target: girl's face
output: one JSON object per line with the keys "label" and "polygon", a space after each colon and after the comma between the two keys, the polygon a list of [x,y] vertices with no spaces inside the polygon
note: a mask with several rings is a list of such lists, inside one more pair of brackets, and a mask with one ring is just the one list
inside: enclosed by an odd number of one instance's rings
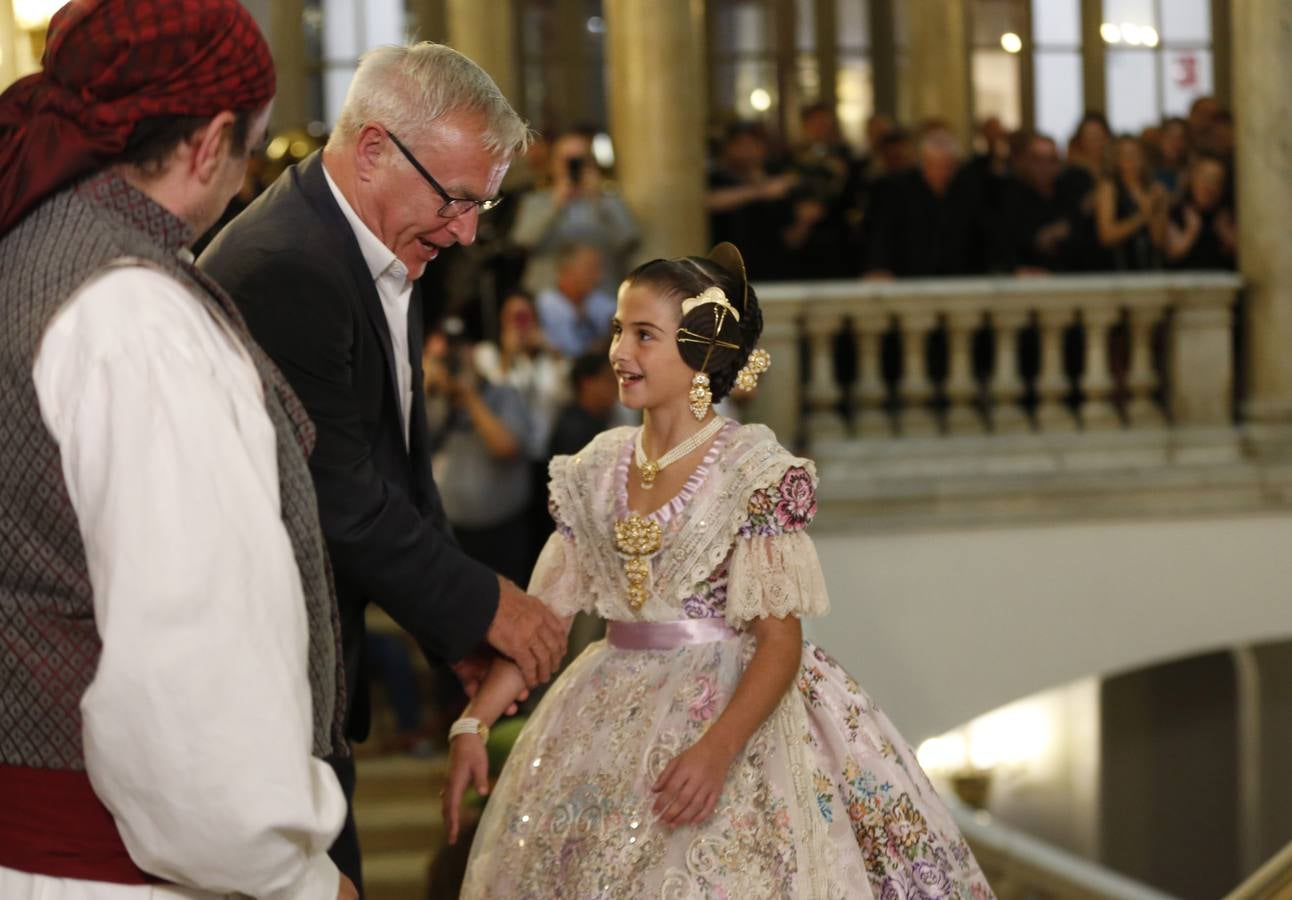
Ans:
{"label": "girl's face", "polygon": [[662,295],[657,289],[641,285],[626,285],[620,288],[616,313],[612,325],[610,360],[616,374],[620,401],[629,409],[648,410],[675,405],[686,407],[694,371],[681,358],[676,336],[681,317],[680,303],[671,296]]}

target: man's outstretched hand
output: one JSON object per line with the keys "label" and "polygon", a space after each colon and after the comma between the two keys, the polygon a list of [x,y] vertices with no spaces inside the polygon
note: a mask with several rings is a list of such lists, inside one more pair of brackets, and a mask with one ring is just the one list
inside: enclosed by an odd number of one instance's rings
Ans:
{"label": "man's outstretched hand", "polygon": [[[482,645],[480,649],[461,660],[450,664],[452,669],[458,678],[468,699],[474,698],[484,681],[496,656],[492,650]],[[516,715],[519,710],[519,703],[524,702],[529,696],[529,690],[522,690],[515,700],[504,712],[505,717]]]}
{"label": "man's outstretched hand", "polygon": [[512,582],[500,576],[500,595],[496,614],[486,634],[487,643],[502,654],[512,659],[520,669],[528,689],[548,681],[559,666],[566,650],[566,631],[562,621],[539,600],[525,593]]}

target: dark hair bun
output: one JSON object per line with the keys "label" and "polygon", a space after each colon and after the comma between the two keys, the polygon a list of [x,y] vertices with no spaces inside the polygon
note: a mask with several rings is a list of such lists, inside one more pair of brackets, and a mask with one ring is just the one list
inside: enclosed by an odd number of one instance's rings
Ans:
{"label": "dark hair bun", "polygon": [[[652,287],[675,296],[679,303],[702,294],[707,288],[716,287],[722,290],[731,306],[740,313],[739,321],[729,313],[724,316],[716,315],[722,308],[710,302],[697,306],[681,318],[678,351],[685,363],[697,372],[703,370],[710,376],[710,387],[715,403],[730,394],[738,373],[757,344],[762,332],[762,317],[757,298],[752,288],[748,288],[748,298],[745,302],[745,284],[742,276],[709,259],[696,257],[669,260],[655,260],[642,265],[627,276],[626,283]],[[681,329],[689,332],[700,340],[682,340]],[[720,342],[711,346],[709,342],[713,337]],[[740,349],[733,349],[722,344],[733,344]],[[721,327],[715,336],[715,326]]]}

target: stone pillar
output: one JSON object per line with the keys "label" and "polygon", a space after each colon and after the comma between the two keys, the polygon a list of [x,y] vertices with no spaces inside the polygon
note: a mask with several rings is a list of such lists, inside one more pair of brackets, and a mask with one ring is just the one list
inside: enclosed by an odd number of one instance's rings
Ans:
{"label": "stone pillar", "polygon": [[872,78],[874,89],[874,111],[894,117],[898,116],[898,98],[896,48],[896,27],[893,0],[871,0],[869,7],[870,14],[869,19],[871,39]]}
{"label": "stone pillar", "polygon": [[661,0],[648,4],[635,0],[606,0],[604,6],[611,91],[611,119],[619,179],[626,202],[641,225],[643,240],[637,256],[642,259],[702,254],[709,248],[704,207],[705,175],[705,119],[703,4],[698,0]]}
{"label": "stone pillar", "polygon": [[968,14],[966,0],[907,0],[907,20],[910,31],[910,83],[907,87],[912,98],[911,113],[916,122],[934,118],[945,121],[967,150],[971,145],[972,131],[970,93],[970,69],[968,51]]}
{"label": "stone pillar", "polygon": [[277,93],[271,117],[271,133],[307,125],[311,118],[304,28],[302,20],[304,13],[304,0],[275,0],[267,5],[268,27],[265,34],[270,43],[277,75]]}
{"label": "stone pillar", "polygon": [[1286,88],[1292,81],[1292,0],[1235,0],[1232,6],[1233,60],[1242,60],[1232,70],[1236,125],[1236,164],[1239,223],[1240,268],[1247,285],[1248,390],[1245,412],[1248,420],[1261,425],[1292,424],[1292,268],[1292,250],[1287,241],[1287,211],[1292,208],[1292,100]]}
{"label": "stone pillar", "polygon": [[777,93],[775,112],[781,137],[792,144],[800,138],[800,112],[802,105],[798,76],[798,50],[797,31],[798,21],[796,4],[772,1],[768,6],[768,21],[771,27],[771,41],[775,54],[776,87]]}
{"label": "stone pillar", "polygon": [[489,73],[513,106],[519,106],[519,90],[520,82],[514,11],[511,0],[447,0],[447,19],[449,43],[456,49],[474,61]]}
{"label": "stone pillar", "polygon": [[1081,0],[1082,71],[1084,110],[1107,111],[1106,92],[1106,60],[1104,43],[1100,31],[1103,20],[1103,0]]}
{"label": "stone pillar", "polygon": [[5,0],[0,0],[0,91],[2,91],[18,78],[17,43],[20,36],[16,24],[11,4]]}
{"label": "stone pillar", "polygon": [[446,6],[447,0],[408,0],[408,11],[415,27],[414,39],[420,41],[446,42],[449,38],[448,13]]}

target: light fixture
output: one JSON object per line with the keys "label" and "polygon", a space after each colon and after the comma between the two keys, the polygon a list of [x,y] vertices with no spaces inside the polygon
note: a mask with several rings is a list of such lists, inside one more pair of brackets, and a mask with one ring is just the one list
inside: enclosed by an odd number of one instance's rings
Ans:
{"label": "light fixture", "polygon": [[1120,27],[1122,38],[1124,42],[1132,46],[1140,46],[1143,42],[1140,26],[1134,23],[1124,22]]}
{"label": "light fixture", "polygon": [[16,23],[20,29],[27,31],[37,31],[46,29],[53,14],[66,4],[66,0],[13,0],[13,12]]}
{"label": "light fixture", "polygon": [[1047,708],[1041,704],[1030,701],[1020,701],[973,720],[967,728],[967,743],[970,766],[979,770],[992,769],[1003,765],[1016,766],[1032,762],[1042,757],[1047,750],[1051,739],[1052,725]]}
{"label": "light fixture", "polygon": [[1156,47],[1159,43],[1160,38],[1158,32],[1152,26],[1145,26],[1141,28],[1140,36],[1143,44],[1148,47]]}
{"label": "light fixture", "polygon": [[921,743],[917,751],[917,758],[922,768],[929,772],[940,773],[957,771],[964,768],[968,761],[968,750],[964,736],[958,732],[952,732],[943,736],[930,738]]}
{"label": "light fixture", "polygon": [[1122,39],[1121,30],[1115,23],[1105,22],[1100,25],[1100,32],[1101,36],[1106,43],[1115,44],[1120,43]]}
{"label": "light fixture", "polygon": [[605,32],[605,27],[604,19],[598,16],[592,16],[586,20],[586,29],[589,33],[599,35]]}
{"label": "light fixture", "polygon": [[598,167],[604,170],[611,170],[615,164],[615,156],[613,142],[609,134],[602,132],[597,134],[592,138],[591,147],[592,154],[597,163]]}
{"label": "light fixture", "polygon": [[282,159],[287,153],[291,144],[291,139],[285,136],[281,135],[271,140],[265,150],[265,155],[269,160],[274,161]]}
{"label": "light fixture", "polygon": [[750,92],[749,101],[753,109],[759,112],[764,112],[770,109],[772,102],[771,97],[768,91],[762,88],[757,88]]}
{"label": "light fixture", "polygon": [[1002,35],[1000,39],[1000,45],[1007,53],[1016,54],[1021,51],[1023,44],[1021,37],[1017,34],[1012,32],[1007,32]]}

